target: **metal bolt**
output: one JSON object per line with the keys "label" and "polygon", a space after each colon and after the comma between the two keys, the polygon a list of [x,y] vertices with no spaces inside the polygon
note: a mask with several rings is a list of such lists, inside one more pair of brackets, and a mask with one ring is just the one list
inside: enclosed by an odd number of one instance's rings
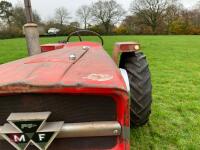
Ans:
{"label": "metal bolt", "polygon": [[118,135],[119,133],[119,131],[117,129],[113,131],[113,134]]}
{"label": "metal bolt", "polygon": [[74,54],[70,54],[69,57],[70,60],[76,60],[76,55]]}
{"label": "metal bolt", "polygon": [[91,48],[88,46],[83,46],[83,50],[89,50]]}

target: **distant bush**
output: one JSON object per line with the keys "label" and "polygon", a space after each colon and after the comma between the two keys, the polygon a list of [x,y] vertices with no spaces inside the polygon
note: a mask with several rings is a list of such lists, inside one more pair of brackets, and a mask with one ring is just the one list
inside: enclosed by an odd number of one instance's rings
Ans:
{"label": "distant bush", "polygon": [[0,39],[6,39],[11,38],[22,37],[23,35],[22,30],[18,28],[14,27],[10,27],[8,28],[4,28],[0,30]]}
{"label": "distant bush", "polygon": [[196,35],[200,35],[200,28],[196,27],[191,27],[189,31],[190,34]]}

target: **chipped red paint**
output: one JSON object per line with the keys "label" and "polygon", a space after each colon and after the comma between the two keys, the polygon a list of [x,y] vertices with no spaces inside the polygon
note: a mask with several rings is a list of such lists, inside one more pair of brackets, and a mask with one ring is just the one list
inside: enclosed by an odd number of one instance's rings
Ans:
{"label": "chipped red paint", "polygon": [[[129,118],[129,95],[127,91],[126,86],[119,70],[116,65],[100,44],[96,43],[86,42],[80,42],[76,43],[69,43],[64,45],[63,48],[54,49],[54,51],[44,53],[5,64],[0,66],[0,95],[4,95],[16,93],[41,93],[45,94],[54,93],[60,93],[65,94],[69,93],[74,94],[84,94],[105,95],[112,96],[116,102],[117,106],[117,119],[123,127],[130,127]],[[118,138],[118,144],[112,150],[129,150],[130,148],[128,139],[124,139],[121,137]],[[70,60],[69,57],[72,54],[76,55],[76,60]],[[91,47],[88,49],[83,49],[84,46]],[[53,46],[56,47],[57,45]]]}
{"label": "chipped red paint", "polygon": [[44,52],[52,51],[57,49],[61,49],[66,45],[64,44],[47,44],[39,46],[41,47],[41,51]]}

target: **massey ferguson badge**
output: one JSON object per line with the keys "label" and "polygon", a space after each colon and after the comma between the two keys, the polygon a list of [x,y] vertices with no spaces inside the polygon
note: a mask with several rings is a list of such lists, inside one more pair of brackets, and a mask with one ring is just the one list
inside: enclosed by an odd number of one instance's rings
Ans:
{"label": "massey ferguson badge", "polygon": [[46,121],[51,113],[49,112],[46,112],[42,113],[13,113],[9,116],[7,120],[10,123],[3,124],[5,125],[1,128],[0,133],[5,139],[6,140],[18,150],[25,150],[31,144],[35,145],[39,150],[46,150],[57,135],[61,129],[64,123],[65,122],[55,122],[47,123]]}

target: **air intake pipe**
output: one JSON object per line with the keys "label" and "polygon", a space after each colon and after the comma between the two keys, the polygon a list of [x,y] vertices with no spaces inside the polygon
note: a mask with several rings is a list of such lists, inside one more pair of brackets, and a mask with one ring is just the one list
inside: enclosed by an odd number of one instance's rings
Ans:
{"label": "air intake pipe", "polygon": [[41,50],[39,42],[39,38],[38,25],[34,23],[32,11],[31,5],[31,1],[29,0],[24,0],[25,8],[27,22],[28,23],[24,25],[24,29],[27,45],[29,56],[36,55],[36,54],[40,54],[41,52]]}

